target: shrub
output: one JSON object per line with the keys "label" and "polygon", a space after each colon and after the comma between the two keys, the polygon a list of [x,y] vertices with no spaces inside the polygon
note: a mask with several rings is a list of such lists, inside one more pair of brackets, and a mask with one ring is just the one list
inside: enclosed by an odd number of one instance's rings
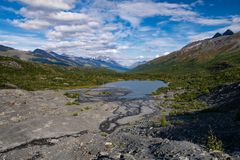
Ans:
{"label": "shrub", "polygon": [[71,115],[75,116],[79,116],[79,113],[77,112],[75,112]]}
{"label": "shrub", "polygon": [[77,98],[81,95],[78,93],[71,93],[68,92],[64,93],[65,96],[69,98]]}
{"label": "shrub", "polygon": [[178,110],[173,110],[168,114],[171,116],[177,116],[185,114],[184,113],[184,111]]}
{"label": "shrub", "polygon": [[64,105],[79,105],[80,103],[76,101],[72,102],[68,102]]}
{"label": "shrub", "polygon": [[83,108],[86,110],[88,110],[92,108],[88,106],[87,106]]}
{"label": "shrub", "polygon": [[208,134],[207,146],[209,150],[214,150],[223,151],[222,141],[217,138],[213,133],[212,129],[210,127]]}
{"label": "shrub", "polygon": [[163,127],[167,127],[168,125],[168,120],[167,122],[166,117],[167,116],[163,115],[160,121],[161,126]]}
{"label": "shrub", "polygon": [[112,93],[108,91],[102,91],[104,92],[99,92],[99,95],[104,95],[102,96],[110,95]]}
{"label": "shrub", "polygon": [[101,134],[99,134],[103,137],[107,137],[108,135],[109,134],[105,132],[101,132]]}

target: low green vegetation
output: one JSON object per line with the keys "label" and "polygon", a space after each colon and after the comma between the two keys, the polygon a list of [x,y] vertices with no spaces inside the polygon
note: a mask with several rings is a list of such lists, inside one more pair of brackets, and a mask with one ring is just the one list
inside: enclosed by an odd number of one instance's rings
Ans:
{"label": "low green vegetation", "polygon": [[67,67],[45,64],[41,64],[22,61],[23,60],[8,57],[4,57],[0,56],[0,88],[18,88],[28,90],[58,89],[71,89],[91,87],[109,82],[121,80],[136,79],[157,79],[157,76],[144,74],[139,74],[119,73],[103,68],[78,67]]}
{"label": "low green vegetation", "polygon": [[104,95],[102,96],[110,95],[112,93],[108,91],[102,91],[104,92],[99,92],[99,95]]}
{"label": "low green vegetation", "polygon": [[[170,82],[168,87],[160,88],[152,94],[157,95],[164,93],[170,92],[174,93],[174,97],[171,99],[166,99],[167,103],[163,103],[163,107],[174,109],[172,113],[177,115],[191,111],[199,110],[203,110],[207,109],[207,105],[198,100],[198,97],[204,94],[208,94],[213,88],[220,85],[225,84],[240,82],[240,60],[239,51],[229,54],[223,54],[220,56],[218,56],[214,59],[209,60],[202,63],[194,62],[190,62],[192,63],[186,61],[173,63],[171,61],[171,65],[167,63],[154,63],[144,66],[140,66],[143,68],[139,68],[139,72],[144,73],[159,75],[159,79]],[[219,70],[213,70],[213,68],[223,63],[227,63],[230,67]],[[184,91],[184,93],[178,94],[178,90]],[[216,111],[214,108],[210,111]]]}
{"label": "low green vegetation", "polygon": [[80,103],[76,101],[72,101],[74,102],[68,102],[64,105],[79,105]]}
{"label": "low green vegetation", "polygon": [[88,106],[87,106],[83,108],[85,109],[83,110],[90,110],[92,108]]}
{"label": "low green vegetation", "polygon": [[69,98],[77,98],[81,95],[78,93],[73,93],[75,92],[69,93],[71,92],[67,92],[63,94],[65,95],[65,96]]}
{"label": "low green vegetation", "polygon": [[213,133],[212,129],[210,127],[208,134],[207,145],[208,149],[214,151],[214,150],[223,151],[223,146],[222,141],[217,138]]}
{"label": "low green vegetation", "polygon": [[185,114],[184,113],[184,111],[180,110],[174,110],[174,109],[168,114],[171,116],[177,116]]}
{"label": "low green vegetation", "polygon": [[172,108],[176,109],[180,109],[184,111],[187,111],[198,110],[206,108],[206,104],[205,104],[202,102],[198,100],[197,101],[197,96],[191,92],[185,92],[181,94],[176,94],[174,97],[173,101]]}
{"label": "low green vegetation", "polygon": [[79,116],[81,114],[79,112],[76,112],[72,113],[72,116]]}
{"label": "low green vegetation", "polygon": [[166,127],[170,124],[169,123],[167,120],[165,115],[162,115],[161,120],[160,118],[160,123],[161,127]]}
{"label": "low green vegetation", "polygon": [[[240,82],[240,73],[239,75],[240,67],[240,53],[239,49],[234,51],[220,52],[216,55],[215,54],[212,58],[208,58],[201,62],[201,57],[194,58],[175,56],[177,55],[171,55],[155,60],[150,63],[140,66],[136,68],[131,72],[136,73],[146,73],[156,75],[158,75],[160,79],[170,83],[167,87],[163,88],[159,88],[154,94],[166,93],[168,91],[172,91],[180,89],[186,90],[186,96],[190,99],[194,98],[201,94],[207,94],[213,88],[219,85],[229,83]],[[202,55],[204,56],[211,53],[207,53]],[[190,57],[192,53],[188,53]],[[180,98],[185,98],[184,96]]]}
{"label": "low green vegetation", "polygon": [[100,135],[103,137],[107,137],[108,135],[109,134],[105,132],[101,132]]}

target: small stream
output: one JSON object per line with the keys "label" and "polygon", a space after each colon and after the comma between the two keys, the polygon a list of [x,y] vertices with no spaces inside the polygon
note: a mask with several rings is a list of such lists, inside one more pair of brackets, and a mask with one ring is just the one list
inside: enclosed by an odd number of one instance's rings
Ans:
{"label": "small stream", "polygon": [[104,121],[100,124],[99,128],[102,132],[111,133],[117,128],[122,125],[124,125],[136,120],[141,116],[152,114],[158,110],[158,106],[150,95],[156,90],[161,87],[165,87],[168,85],[162,81],[154,80],[153,81],[149,80],[130,80],[126,81],[120,81],[108,83],[100,86],[96,88],[86,89],[74,90],[70,92],[76,92],[80,93],[78,100],[81,103],[88,102],[97,102],[101,101],[106,103],[111,102],[117,103],[118,107],[114,111],[112,116],[110,116]]}

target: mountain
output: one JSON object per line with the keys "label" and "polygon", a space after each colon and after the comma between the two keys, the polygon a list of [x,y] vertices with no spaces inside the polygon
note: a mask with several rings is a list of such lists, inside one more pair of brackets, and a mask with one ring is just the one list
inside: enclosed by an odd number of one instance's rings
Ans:
{"label": "mountain", "polygon": [[227,30],[222,34],[220,33],[219,32],[215,34],[212,38],[217,38],[223,36],[227,36],[232,35],[235,33],[229,29]]}
{"label": "mountain", "polygon": [[129,70],[125,67],[124,67],[108,57],[90,58],[86,58],[73,56],[69,56],[64,54],[61,55],[56,53],[52,51],[47,51],[40,49],[35,49],[34,51],[30,52],[23,51],[12,48],[6,46],[0,45],[0,55],[3,56],[18,58],[22,60],[41,63],[59,65],[64,66],[68,66],[89,67],[93,67],[95,68],[102,67],[113,70],[121,72]]}
{"label": "mountain", "polygon": [[228,29],[228,30],[223,33],[223,36],[232,35],[234,34],[234,32]]}
{"label": "mountain", "polygon": [[13,50],[13,48],[1,45],[0,46],[0,51],[4,51]]}
{"label": "mountain", "polygon": [[132,69],[138,67],[136,66],[142,65],[148,62],[146,61],[139,61],[132,64],[132,65],[127,68]]}
{"label": "mountain", "polygon": [[219,32],[215,34],[212,38],[217,38],[222,36],[222,34],[220,34]]}
{"label": "mountain", "polygon": [[[145,64],[139,66],[133,69],[132,72],[147,73],[175,73],[190,72],[200,70],[209,71],[218,70],[222,70],[229,67],[235,66],[240,64],[240,33],[236,33],[232,35],[217,37],[219,38],[200,40],[202,41],[193,42],[187,45],[181,49],[177,51],[173,52],[168,55],[160,57],[149,62]],[[231,33],[228,30],[227,32]]]}

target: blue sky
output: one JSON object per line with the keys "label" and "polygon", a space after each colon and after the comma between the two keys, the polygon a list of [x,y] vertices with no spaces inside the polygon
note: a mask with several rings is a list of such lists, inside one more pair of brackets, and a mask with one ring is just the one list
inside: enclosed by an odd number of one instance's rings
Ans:
{"label": "blue sky", "polygon": [[76,56],[89,57],[106,56],[110,57],[124,65],[129,65],[137,61],[149,60],[169,53],[178,49],[190,42],[207,38],[212,36],[217,32],[223,32],[227,29],[231,29],[236,32],[240,31],[240,0],[135,0],[69,0],[0,0],[0,44],[11,46],[23,50],[32,50],[36,48],[40,48],[57,52]]}

